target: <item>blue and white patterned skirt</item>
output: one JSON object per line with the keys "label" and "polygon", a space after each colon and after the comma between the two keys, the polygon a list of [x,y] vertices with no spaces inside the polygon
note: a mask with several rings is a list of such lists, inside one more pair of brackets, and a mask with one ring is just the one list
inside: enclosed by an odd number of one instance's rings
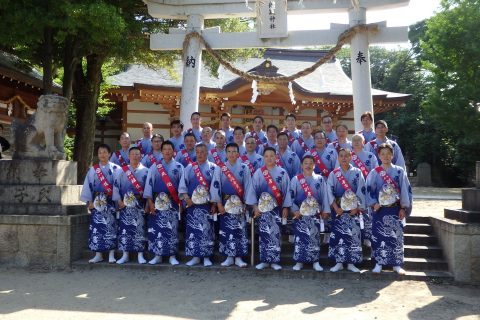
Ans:
{"label": "blue and white patterned skirt", "polygon": [[340,216],[333,217],[332,223],[332,231],[330,236],[328,257],[337,263],[358,263],[362,261],[361,231],[357,220],[355,216],[350,216],[349,212],[345,212]]}
{"label": "blue and white patterned skirt", "polygon": [[311,263],[318,262],[320,257],[320,228],[319,219],[313,216],[303,216],[298,219],[295,219],[294,226],[295,237],[293,258],[296,262],[305,263]]}
{"label": "blue and white patterned skirt", "polygon": [[186,221],[185,244],[185,253],[187,256],[198,257],[209,257],[213,254],[215,234],[214,233],[214,223],[212,215],[210,213],[211,204],[204,204],[202,205],[195,205],[191,206],[186,209]]}
{"label": "blue and white patterned skirt", "polygon": [[219,238],[220,238],[219,250],[221,254],[231,257],[240,257],[248,255],[248,246],[249,242],[247,237],[246,226],[246,221],[245,214],[234,214],[226,213],[219,216],[220,224]]}
{"label": "blue and white patterned skirt", "polygon": [[133,207],[124,207],[120,212],[120,216],[118,222],[118,248],[123,251],[130,252],[143,252],[145,248],[145,221],[144,212],[143,208]]}
{"label": "blue and white patterned skirt", "polygon": [[266,212],[261,214],[257,220],[259,233],[259,241],[260,261],[264,263],[280,263],[281,245],[281,224],[280,207],[276,207],[271,211]]}
{"label": "blue and white patterned skirt", "polygon": [[155,215],[148,215],[147,222],[148,250],[156,255],[163,256],[169,256],[176,255],[178,251],[178,223],[179,225],[178,216],[178,210],[172,209],[170,210],[155,210]]}
{"label": "blue and white patterned skirt", "polygon": [[112,203],[109,203],[104,211],[100,212],[95,209],[92,209],[91,212],[89,230],[88,246],[90,250],[97,252],[101,252],[109,250],[117,249],[117,227],[116,214],[115,209]]}
{"label": "blue and white patterned skirt", "polygon": [[378,264],[386,266],[402,266],[404,259],[404,249],[403,226],[399,217],[399,207],[383,207],[378,211],[372,213],[372,256]]}

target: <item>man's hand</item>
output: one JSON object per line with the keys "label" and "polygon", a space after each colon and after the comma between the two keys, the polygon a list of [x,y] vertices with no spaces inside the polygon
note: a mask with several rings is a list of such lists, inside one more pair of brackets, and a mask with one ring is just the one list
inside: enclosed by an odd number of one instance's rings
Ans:
{"label": "man's hand", "polygon": [[225,208],[221,202],[218,202],[217,204],[218,210],[218,214],[221,215],[225,214],[226,210],[225,212]]}
{"label": "man's hand", "polygon": [[118,200],[118,203],[117,201],[119,209],[122,209],[126,207],[123,201],[122,200]]}

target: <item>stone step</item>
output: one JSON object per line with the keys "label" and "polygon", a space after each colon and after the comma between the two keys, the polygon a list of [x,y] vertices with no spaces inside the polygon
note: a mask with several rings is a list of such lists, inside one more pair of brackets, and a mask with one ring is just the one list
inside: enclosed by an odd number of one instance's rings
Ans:
{"label": "stone step", "polygon": [[404,234],[404,244],[407,245],[437,245],[438,241],[437,237],[433,235],[423,234]]}
{"label": "stone step", "polygon": [[99,268],[119,268],[129,270],[172,272],[188,274],[194,273],[213,272],[220,275],[226,273],[232,273],[240,275],[249,275],[265,277],[297,278],[302,279],[340,279],[363,280],[391,280],[389,281],[402,280],[433,281],[449,283],[453,282],[453,277],[449,272],[428,270],[424,271],[411,271],[407,270],[404,276],[399,275],[389,269],[384,270],[379,275],[366,270],[359,273],[354,273],[344,270],[334,273],[328,271],[318,272],[311,269],[311,265],[305,265],[304,269],[300,271],[296,271],[292,270],[291,266],[285,266],[282,270],[276,271],[271,269],[257,270],[250,265],[246,268],[230,267],[222,267],[218,264],[210,267],[205,267],[201,265],[190,267],[183,265],[171,266],[167,263],[163,263],[156,265],[141,265],[135,262],[129,262],[123,265],[111,264],[104,262],[93,264],[89,264],[87,259],[82,259],[72,263],[72,268],[79,270],[91,270]]}
{"label": "stone step", "polygon": [[35,204],[0,204],[0,214],[17,215],[66,215],[85,214],[89,212],[84,204],[73,205],[51,204],[43,204],[39,205]]}
{"label": "stone step", "polygon": [[433,234],[433,227],[428,223],[407,223],[407,224],[404,229],[404,233],[417,234]]}
{"label": "stone step", "polygon": [[[429,270],[448,271],[448,265],[444,260],[437,258],[407,257],[404,258],[404,268],[410,270],[422,271]],[[370,257],[370,251],[364,253],[362,262],[357,264],[358,268],[371,269],[375,266],[375,262]],[[282,251],[280,258],[280,264],[286,266],[292,266],[296,263],[293,259],[293,253],[290,253]],[[321,251],[319,263],[325,268],[329,268],[336,264],[328,258],[327,251]],[[213,255],[211,256],[211,260],[216,264],[220,264],[226,257],[215,250]],[[187,262],[190,258],[185,256],[185,252],[181,246],[177,254],[177,259],[183,264]],[[93,253],[88,250],[84,250],[82,256],[85,261],[93,257]],[[146,252],[144,257],[148,260],[153,259],[153,254]],[[131,252],[130,257],[131,261],[136,261],[136,254]],[[257,252],[255,255],[255,263],[259,263],[259,256]],[[117,258],[121,257],[122,253],[117,250],[115,255]],[[250,255],[243,260],[250,262]],[[164,261],[168,261],[168,258],[164,258]]]}
{"label": "stone step", "polygon": [[423,223],[430,224],[430,217],[424,216],[410,216],[406,218],[407,222],[407,226],[410,223]]}
{"label": "stone step", "polygon": [[443,257],[443,252],[441,247],[433,245],[429,246],[419,245],[404,245],[404,253],[405,257],[422,258],[435,258],[442,259]]}

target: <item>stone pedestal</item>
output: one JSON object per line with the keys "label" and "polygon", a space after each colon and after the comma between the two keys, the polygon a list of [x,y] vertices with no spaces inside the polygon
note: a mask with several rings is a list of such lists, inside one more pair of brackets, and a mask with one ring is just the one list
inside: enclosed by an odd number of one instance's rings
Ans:
{"label": "stone pedestal", "polygon": [[88,215],[85,205],[78,200],[81,188],[77,183],[77,163],[61,160],[6,160],[0,162],[0,264],[12,266],[36,266],[52,268],[65,268],[70,266],[71,261],[79,259],[83,249],[86,245],[88,233]]}

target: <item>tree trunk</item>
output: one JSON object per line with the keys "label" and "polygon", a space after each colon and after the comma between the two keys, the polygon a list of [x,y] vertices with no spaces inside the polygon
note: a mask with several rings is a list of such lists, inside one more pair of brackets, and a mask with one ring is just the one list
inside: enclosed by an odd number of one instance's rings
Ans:
{"label": "tree trunk", "polygon": [[64,74],[62,86],[63,90],[63,96],[70,101],[72,97],[72,87],[74,79],[75,70],[79,60],[82,57],[79,57],[79,42],[76,37],[72,36],[67,36],[65,43],[65,47],[63,60]]}
{"label": "tree trunk", "polygon": [[53,46],[53,33],[52,28],[48,27],[44,27],[44,38],[42,54],[43,70],[43,94],[52,94],[53,84],[52,70],[53,60],[53,52],[52,54]]}
{"label": "tree trunk", "polygon": [[102,75],[101,70],[104,58],[94,54],[86,56],[86,72],[84,72],[81,62],[77,63],[75,70],[73,86],[73,98],[76,108],[76,132],[74,144],[74,149],[73,160],[77,161],[78,167],[77,176],[80,184],[84,179],[93,159],[96,119],[96,112],[98,105],[98,100],[100,92],[100,84],[102,80]]}

